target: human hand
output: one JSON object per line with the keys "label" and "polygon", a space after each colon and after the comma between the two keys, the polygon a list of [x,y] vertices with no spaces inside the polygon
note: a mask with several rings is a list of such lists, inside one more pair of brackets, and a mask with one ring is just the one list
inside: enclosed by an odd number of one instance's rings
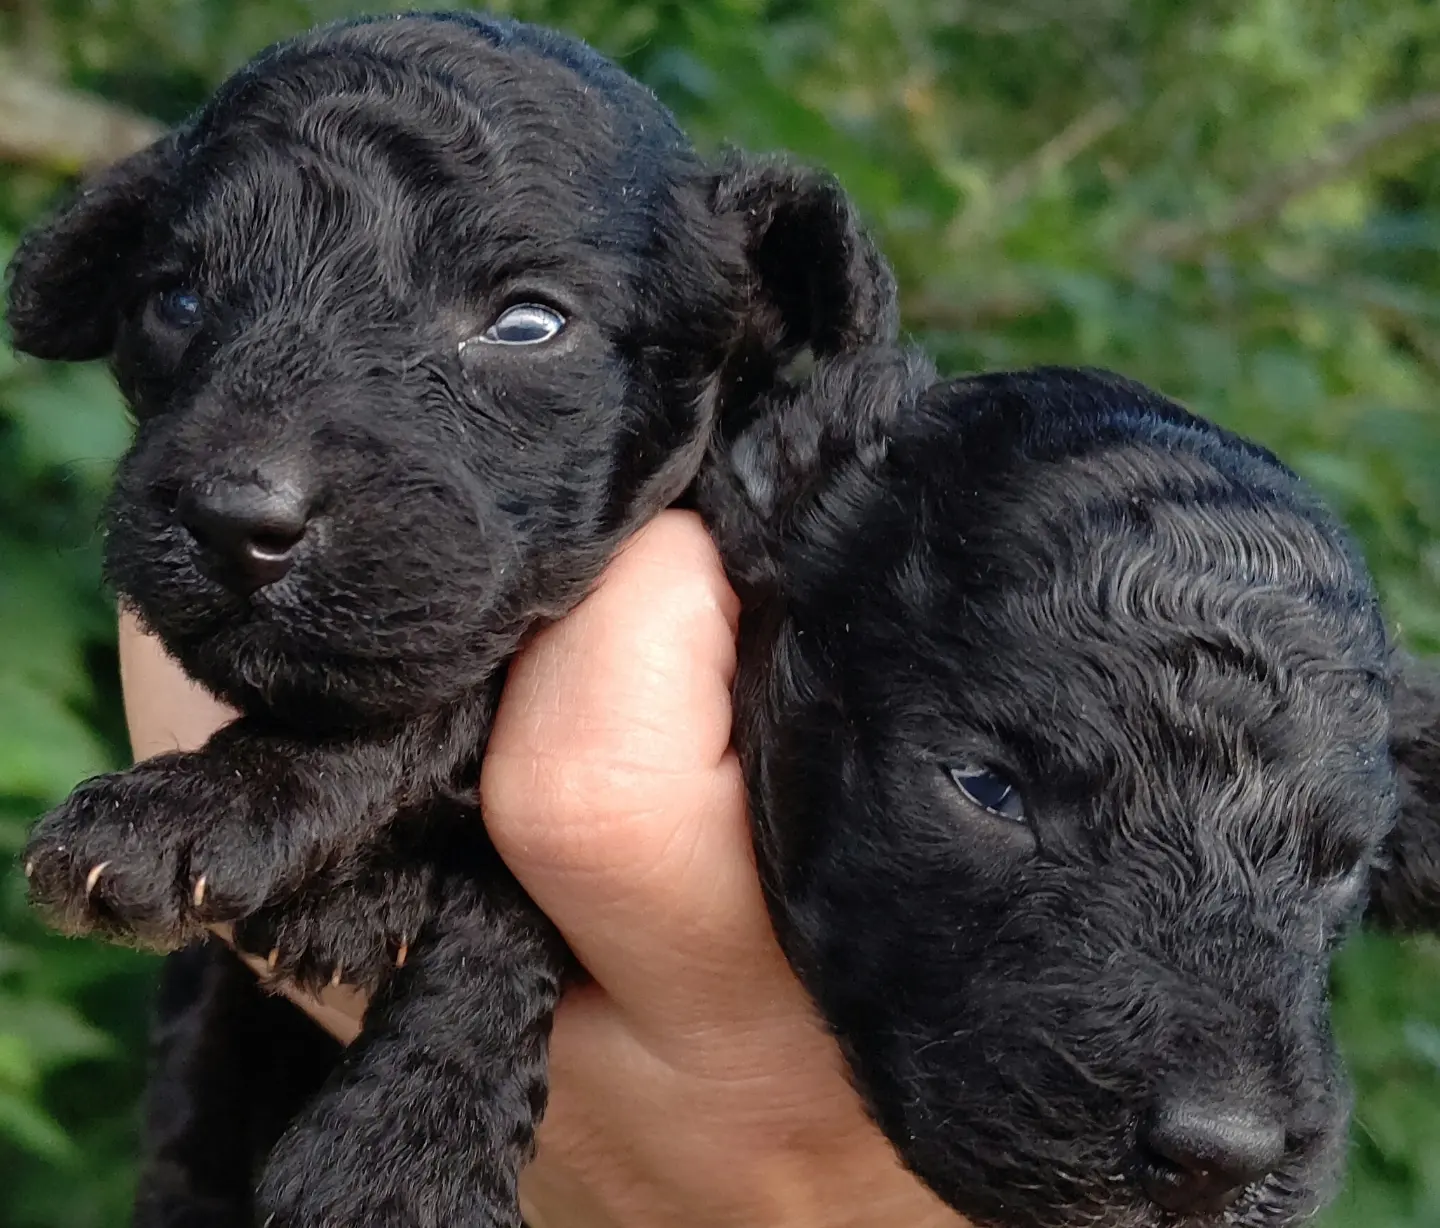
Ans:
{"label": "human hand", "polygon": [[[859,1228],[870,1225],[963,1228],[962,1222],[901,1168],[846,1080],[842,1060],[774,942],[753,866],[739,766],[729,745],[736,603],[708,537],[695,516],[673,511],[640,532],[607,570],[595,592],[570,616],[539,634],[513,665],[485,761],[481,793],[489,832],[517,877],[559,928],[594,980],[567,993],[557,1015],[551,1050],[552,1091],[537,1158],[523,1176],[522,1199],[531,1228],[742,1228]],[[121,639],[128,712],[137,755],[197,743],[227,718],[225,710],[192,688],[153,644],[128,625]],[[363,1003],[353,995],[301,1004],[343,1040],[355,1035]]]}

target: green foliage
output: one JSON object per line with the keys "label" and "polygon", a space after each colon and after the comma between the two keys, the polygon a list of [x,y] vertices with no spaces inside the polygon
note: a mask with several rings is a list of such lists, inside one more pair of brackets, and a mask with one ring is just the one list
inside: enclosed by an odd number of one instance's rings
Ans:
{"label": "green foliage", "polygon": [[[787,149],[831,167],[859,199],[901,273],[909,327],[950,370],[1059,360],[1116,367],[1267,443],[1317,484],[1359,534],[1395,622],[1417,650],[1440,651],[1440,125],[1407,122],[1406,104],[1440,92],[1440,7],[1425,0],[962,0],[520,0],[497,7],[586,36],[654,86],[702,144]],[[11,857],[31,816],[82,777],[123,760],[110,609],[99,583],[95,524],[109,467],[128,429],[105,375],[22,363],[0,347],[0,853]],[[152,959],[46,935],[25,913],[18,873],[0,879],[0,1225],[113,1228],[125,1222]],[[1363,937],[1344,954],[1336,974],[1338,1026],[1360,1094],[1350,1183],[1328,1228],[1417,1228],[1440,1223],[1440,944]],[[15,0],[0,7],[0,49],[62,81],[173,121],[268,39],[362,8],[339,0]],[[64,185],[22,167],[0,167],[0,252]]]}

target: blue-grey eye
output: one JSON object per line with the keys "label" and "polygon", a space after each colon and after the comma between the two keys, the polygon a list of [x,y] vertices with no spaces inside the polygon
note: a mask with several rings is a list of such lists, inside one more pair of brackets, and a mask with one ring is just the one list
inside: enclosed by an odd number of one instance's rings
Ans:
{"label": "blue-grey eye", "polygon": [[1026,812],[1020,793],[1013,783],[997,772],[980,765],[962,764],[947,769],[952,782],[969,801],[992,814],[1017,822],[1026,822]]}
{"label": "blue-grey eye", "polygon": [[187,288],[171,288],[158,294],[154,300],[154,312],[160,322],[170,328],[183,330],[195,327],[202,321],[203,307],[199,294]]}
{"label": "blue-grey eye", "polygon": [[478,339],[488,343],[506,345],[531,345],[550,341],[565,327],[565,319],[553,309],[537,304],[526,303],[513,306],[504,311]]}

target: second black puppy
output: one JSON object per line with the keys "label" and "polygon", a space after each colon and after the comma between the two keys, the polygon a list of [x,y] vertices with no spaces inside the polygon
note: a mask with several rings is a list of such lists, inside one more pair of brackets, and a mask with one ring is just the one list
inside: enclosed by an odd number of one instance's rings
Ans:
{"label": "second black puppy", "polygon": [[974,1222],[1011,1228],[1283,1228],[1305,1219],[1331,1188],[1343,1157],[1348,1101],[1330,1034],[1327,977],[1331,954],[1364,908],[1380,923],[1440,926],[1440,692],[1411,667],[1395,668],[1368,575],[1334,520],[1275,458],[1136,384],[1094,372],[1054,369],[937,383],[923,360],[886,348],[820,363],[812,380],[778,398],[702,482],[702,498],[743,604],[735,721],[764,886],[781,945],[837,1036],[874,1117],[915,1172]]}
{"label": "second black puppy", "polygon": [[[545,1101],[545,1043],[567,953],[494,856],[477,815],[477,769],[505,662],[527,629],[572,607],[626,534],[686,489],[720,417],[734,415],[803,346],[822,352],[893,330],[890,279],[831,181],[773,166],[703,166],[653,95],[578,42],[518,23],[445,15],[353,22],[276,46],[231,79],[193,121],[105,175],[23,244],[13,265],[8,314],[19,350],[68,361],[110,356],[139,423],[110,506],[106,564],[121,595],[193,676],[245,714],[196,753],[167,755],[85,784],[37,826],[26,854],[33,897],[68,927],[171,948],[230,921],[242,946],[270,956],[273,974],[312,986],[341,978],[376,989],[363,1036],[274,1153],[262,1179],[258,1217],[275,1228],[470,1228],[517,1223],[516,1181]],[[248,1219],[244,1156],[239,1180],[214,1192]],[[191,1158],[223,1165],[224,1136],[191,1148]],[[209,1224],[225,1209],[210,1202],[171,1210]]]}

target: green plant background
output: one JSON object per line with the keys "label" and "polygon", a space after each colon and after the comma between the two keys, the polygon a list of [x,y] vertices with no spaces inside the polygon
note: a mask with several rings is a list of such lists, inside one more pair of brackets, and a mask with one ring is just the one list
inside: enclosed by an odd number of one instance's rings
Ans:
{"label": "green plant background", "polygon": [[[507,11],[579,32],[654,86],[702,144],[789,150],[829,165],[857,197],[901,273],[909,328],[952,370],[1050,360],[1114,366],[1267,443],[1321,487],[1361,537],[1395,623],[1413,648],[1440,651],[1440,125],[1440,6],[1429,0],[847,0],[516,1]],[[105,372],[22,363],[0,344],[0,850],[7,862],[0,883],[0,1225],[90,1228],[122,1226],[132,1177],[147,1005],[157,966],[150,957],[47,935],[27,916],[13,858],[29,820],[83,776],[123,762],[110,604],[99,582],[96,519],[110,464],[129,429]],[[1440,1223],[1440,944],[1365,938],[1351,945],[1336,970],[1338,1025],[1359,1092],[1349,1188],[1325,1222],[1332,1228],[1433,1228]],[[8,63],[168,121],[184,116],[220,78],[269,40],[358,7],[328,0],[0,0],[0,82]],[[0,162],[0,252],[66,185],[54,158]]]}

